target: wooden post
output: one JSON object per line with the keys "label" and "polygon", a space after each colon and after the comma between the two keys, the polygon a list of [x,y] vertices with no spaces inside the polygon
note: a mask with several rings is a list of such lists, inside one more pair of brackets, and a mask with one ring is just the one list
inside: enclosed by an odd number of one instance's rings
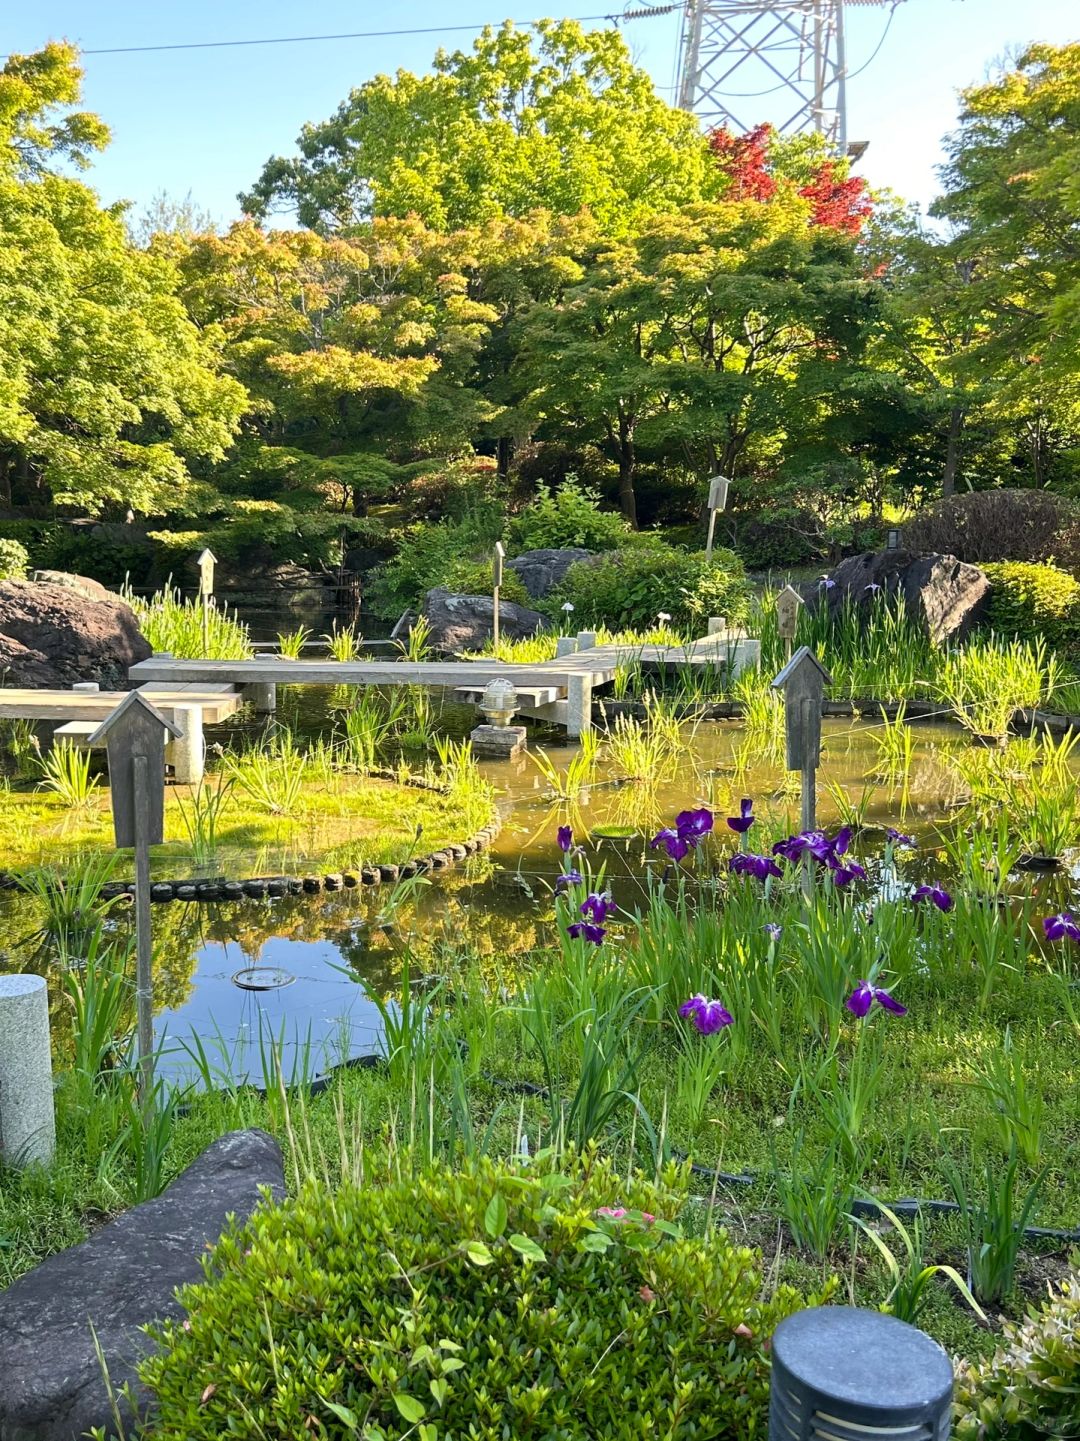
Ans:
{"label": "wooden post", "polygon": [[[816,829],[816,772],[820,762],[821,730],[821,713],[825,687],[832,684],[832,678],[809,647],[802,645],[772,682],[772,686],[784,695],[785,711],[786,766],[789,771],[798,770],[801,775],[801,828],[804,832]],[[809,858],[804,873],[804,886],[808,891],[810,884]]]}
{"label": "wooden post", "polygon": [[706,549],[706,562],[711,564],[714,542],[715,525],[717,512],[725,510],[730,482],[725,476],[715,476],[709,482],[708,510],[709,514]]}
{"label": "wooden post", "polygon": [[496,542],[493,557],[493,645],[496,658],[497,658],[500,638],[500,591],[503,579],[503,565],[505,557],[505,550],[502,542]]}
{"label": "wooden post", "polygon": [[797,628],[799,610],[804,603],[800,594],[794,587],[789,584],[776,597],[776,609],[778,632],[786,645],[786,660],[791,661],[793,642]]}
{"label": "wooden post", "polygon": [[204,548],[197,558],[197,563],[200,575],[200,585],[199,589],[202,611],[202,626],[203,658],[208,658],[209,644],[209,610],[214,588],[214,570],[217,559],[209,548]]}
{"label": "wooden post", "polygon": [[140,1100],[144,1107],[151,1102],[153,1075],[153,1033],[152,944],[150,914],[150,847],[163,840],[165,762],[164,751],[166,735],[179,740],[183,733],[138,692],[133,690],[90,737],[89,745],[106,743],[116,848],[134,848],[135,863],[136,976],[137,1041]]}

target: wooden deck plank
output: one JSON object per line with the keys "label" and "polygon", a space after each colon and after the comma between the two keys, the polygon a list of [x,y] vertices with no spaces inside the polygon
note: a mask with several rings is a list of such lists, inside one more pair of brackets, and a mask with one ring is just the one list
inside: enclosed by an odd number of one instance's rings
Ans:
{"label": "wooden deck plank", "polygon": [[233,684],[389,685],[408,684],[455,688],[464,685],[484,685],[494,678],[510,678],[516,685],[566,688],[572,676],[592,676],[595,685],[612,677],[614,666],[603,660],[592,661],[573,656],[550,662],[521,666],[493,660],[452,662],[284,660],[264,657],[233,661],[203,661],[153,657],[130,667],[130,678],[141,685],[162,681],[224,681]]}

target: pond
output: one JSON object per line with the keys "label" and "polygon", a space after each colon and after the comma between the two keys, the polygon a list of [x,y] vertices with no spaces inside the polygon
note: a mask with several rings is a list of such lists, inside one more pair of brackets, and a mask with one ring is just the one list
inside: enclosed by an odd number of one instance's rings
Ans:
{"label": "pond", "polygon": [[[465,953],[496,980],[552,937],[552,891],[561,863],[555,829],[569,823],[624,913],[644,904],[649,885],[670,863],[648,840],[680,810],[705,805],[718,816],[712,864],[723,866],[737,839],[722,824],[744,795],[754,799],[759,835],[785,835],[799,828],[798,780],[784,772],[775,732],[757,733],[738,722],[684,723],[664,752],[635,758],[650,768],[643,779],[628,778],[636,753],[604,747],[570,794],[552,795],[582,758],[581,746],[534,737],[532,754],[512,762],[482,762],[481,771],[496,790],[502,825],[494,847],[447,874],[402,885],[226,904],[155,906],[154,913],[157,1032],[163,1074],[193,1084],[250,1083],[264,1088],[279,1064],[287,1081],[321,1076],[334,1066],[369,1055],[378,1048],[382,1017],[370,996],[393,989],[407,958],[413,974],[446,974]],[[886,826],[898,826],[921,842],[936,842],[936,824],[948,818],[965,793],[961,766],[974,754],[969,740],[956,727],[920,722],[904,772],[882,777],[882,725],[863,720],[827,719],[823,725],[823,762],[819,777],[819,822],[827,828],[856,824],[855,850],[868,864],[869,884],[883,894],[899,883],[878,866]],[[6,893],[0,912],[7,966],[53,970],[48,951],[31,947],[34,902]],[[325,692],[285,692],[283,715],[299,736],[325,735],[332,722]],[[1037,893],[1049,908],[1061,909],[1073,876],[1013,873],[1009,893]],[[930,844],[905,863],[904,884],[941,877],[957,863]],[[464,735],[475,718],[471,708],[448,706],[440,715],[440,727]],[[243,714],[220,740],[227,745],[258,734],[262,721]],[[111,924],[126,928],[130,919],[120,912]]]}

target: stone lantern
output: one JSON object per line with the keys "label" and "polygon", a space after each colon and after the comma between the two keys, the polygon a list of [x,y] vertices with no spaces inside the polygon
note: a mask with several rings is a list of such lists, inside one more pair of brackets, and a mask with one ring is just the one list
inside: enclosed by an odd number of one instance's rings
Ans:
{"label": "stone lantern", "polygon": [[496,758],[512,758],[525,748],[526,731],[524,726],[513,726],[511,722],[518,706],[518,694],[513,682],[509,678],[496,677],[487,684],[480,699],[479,708],[485,718],[485,722],[477,726],[470,735],[474,753],[481,757]]}

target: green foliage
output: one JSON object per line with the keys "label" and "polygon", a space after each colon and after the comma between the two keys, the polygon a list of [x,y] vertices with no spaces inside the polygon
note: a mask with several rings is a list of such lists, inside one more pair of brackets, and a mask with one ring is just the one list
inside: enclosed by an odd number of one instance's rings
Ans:
{"label": "green foliage", "polygon": [[[1080,1435],[1080,1274],[1073,1270],[1038,1308],[1032,1307],[1022,1322],[1005,1322],[1002,1341],[991,1357],[974,1363],[961,1361],[957,1369],[954,1408],[954,1435],[957,1441],[1060,1441]],[[1074,1267],[1080,1258],[1073,1256]]]}
{"label": "green foliage", "polygon": [[0,299],[0,351],[6,359],[0,386],[0,479],[9,495],[22,484],[36,502],[43,488],[57,501],[97,510],[110,501],[145,509],[174,501],[190,482],[189,463],[221,460],[238,423],[246,396],[237,381],[217,374],[217,336],[199,330],[176,295],[179,277],[167,259],[131,249],[120,213],[102,208],[91,190],[51,169],[65,155],[79,160],[105,143],[105,128],[91,116],[74,114],[53,124],[50,111],[77,101],[81,78],[72,46],[51,44],[33,57],[11,56],[0,72]]}
{"label": "green foliage", "polygon": [[91,773],[91,755],[88,748],[78,746],[64,738],[52,746],[42,761],[42,787],[57,795],[67,807],[76,811],[89,805],[100,782],[100,776]]}
{"label": "green foliage", "polygon": [[987,564],[982,567],[992,583],[986,622],[995,632],[1029,642],[1041,640],[1055,649],[1074,652],[1080,645],[1080,580],[1054,565],[1007,561]]}
{"label": "green foliage", "polygon": [[296,1438],[315,1421],[327,1438],[401,1436],[469,1436],[488,1441],[513,1433],[567,1441],[583,1435],[630,1439],[651,1430],[726,1439],[765,1435],[769,1338],[778,1321],[803,1303],[784,1285],[765,1298],[756,1253],[733,1245],[722,1229],[696,1240],[683,1237],[677,1225],[685,1180],[670,1170],[656,1187],[591,1156],[560,1169],[546,1153],[526,1167],[480,1161],[457,1171],[435,1168],[381,1185],[347,1183],[333,1193],[314,1183],[280,1206],[263,1208],[244,1229],[232,1229],[206,1261],[207,1280],[182,1294],[188,1320],[159,1328],[159,1350],[141,1369],[158,1407],[143,1432],[148,1441],[214,1441],[226,1431],[237,1438]]}
{"label": "green foliage", "polygon": [[[463,594],[472,595],[491,596],[493,586],[493,562],[489,560],[472,560],[461,558],[451,564],[445,573],[442,583],[452,590]],[[508,566],[504,566],[500,596],[501,600],[531,607],[533,602],[516,572]]]}
{"label": "green foliage", "polygon": [[300,140],[301,158],[272,158],[243,204],[250,215],[264,216],[272,208],[295,207],[302,224],[327,233],[347,228],[370,216],[417,216],[437,230],[453,229],[501,215],[523,216],[542,207],[569,216],[587,209],[609,228],[620,228],[654,209],[666,209],[700,197],[712,174],[705,144],[694,120],[657,97],[649,75],[633,64],[626,42],[616,29],[585,32],[577,22],[546,20],[526,29],[486,27],[473,43],[473,53],[438,51],[431,75],[380,75],[354,90],[329,121],[306,126]]}
{"label": "green foliage", "polygon": [[632,533],[624,518],[619,514],[601,509],[599,495],[596,490],[579,482],[576,475],[569,473],[554,491],[542,494],[511,522],[508,533],[516,553],[533,549],[578,547],[597,552],[615,550],[628,543]]}
{"label": "green foliage", "polygon": [[716,549],[710,566],[702,553],[688,553],[656,541],[608,553],[571,567],[561,585],[544,604],[553,618],[562,618],[561,605],[572,603],[574,625],[588,627],[601,625],[645,627],[655,622],[660,614],[666,614],[676,629],[703,631],[709,616],[721,615],[736,623],[746,614],[748,591],[743,563],[733,552]]}
{"label": "green foliage", "polygon": [[26,548],[19,541],[0,538],[0,580],[24,579],[28,568],[29,558]]}
{"label": "green foliage", "polygon": [[253,654],[247,627],[212,602],[208,609],[208,645],[203,643],[203,609],[200,599],[184,599],[179,590],[168,587],[148,599],[126,592],[125,598],[136,614],[142,632],[155,651],[163,651],[178,659],[246,659]]}
{"label": "green foliage", "polygon": [[419,524],[406,531],[396,555],[375,572],[369,584],[368,599],[383,615],[400,615],[405,609],[418,607],[427,589],[446,584],[455,567],[492,549],[501,529],[501,519],[495,513],[483,513],[460,520],[446,519],[434,524]]}

